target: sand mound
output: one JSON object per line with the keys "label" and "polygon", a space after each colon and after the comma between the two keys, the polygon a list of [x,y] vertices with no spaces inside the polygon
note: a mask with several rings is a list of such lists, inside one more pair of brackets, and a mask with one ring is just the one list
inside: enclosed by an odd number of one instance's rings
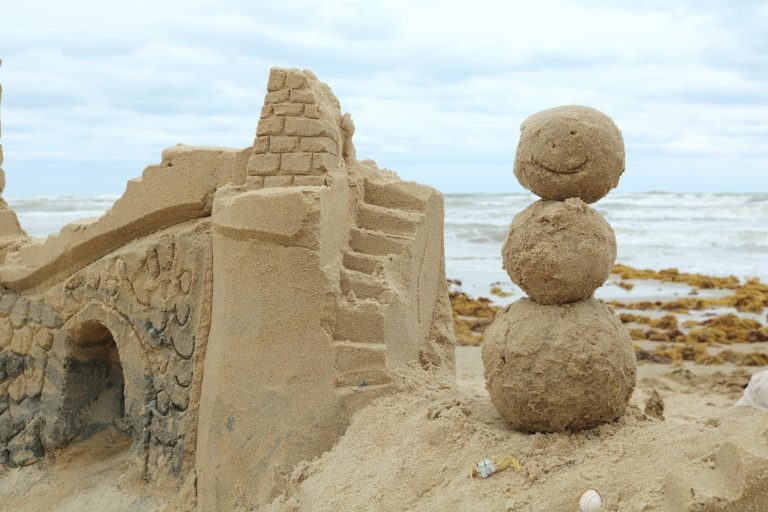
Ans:
{"label": "sand mound", "polygon": [[[711,418],[685,423],[661,422],[646,417],[635,406],[620,420],[593,430],[572,433],[527,435],[514,431],[498,414],[487,396],[473,397],[462,391],[430,389],[426,392],[387,398],[360,411],[338,446],[313,463],[300,465],[293,473],[289,490],[267,509],[274,511],[404,510],[427,511],[461,510],[466,511],[510,510],[519,511],[577,511],[579,496],[588,488],[597,489],[603,496],[605,510],[638,511],[759,511],[768,498],[768,415],[753,408],[730,408]],[[488,456],[516,455],[523,467],[519,473],[511,469],[484,479],[469,479],[472,466]]]}

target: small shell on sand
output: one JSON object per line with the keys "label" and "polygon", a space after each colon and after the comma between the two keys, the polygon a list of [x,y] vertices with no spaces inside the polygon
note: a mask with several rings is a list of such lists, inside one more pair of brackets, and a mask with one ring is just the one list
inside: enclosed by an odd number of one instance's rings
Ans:
{"label": "small shell on sand", "polygon": [[592,489],[590,489],[583,493],[579,501],[580,510],[583,512],[598,512],[602,507],[602,499],[599,493]]}

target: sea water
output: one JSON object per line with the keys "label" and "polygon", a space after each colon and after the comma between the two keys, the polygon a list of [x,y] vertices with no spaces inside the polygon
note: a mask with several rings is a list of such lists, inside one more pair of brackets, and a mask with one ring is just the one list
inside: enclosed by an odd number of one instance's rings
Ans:
{"label": "sea water", "polygon": [[[618,246],[617,262],[641,268],[661,269],[675,267],[682,271],[721,275],[735,275],[743,279],[752,275],[768,282],[768,194],[683,194],[661,193],[625,194],[614,192],[593,205],[611,224],[616,234]],[[445,198],[445,234],[446,272],[449,278],[474,281],[486,288],[495,281],[509,282],[501,266],[501,248],[512,218],[537,198],[531,194],[447,194]],[[117,197],[111,196],[89,197],[41,197],[8,199],[9,204],[17,213],[22,225],[31,236],[40,237],[56,232],[66,223],[85,217],[97,217],[109,208]]]}
{"label": "sea water", "polygon": [[[611,225],[617,237],[617,262],[640,268],[661,269],[674,267],[686,272],[695,272],[721,276],[734,275],[742,279],[754,276],[768,282],[768,194],[684,194],[662,193],[622,194],[614,192],[593,205]],[[488,273],[493,276],[504,276],[501,266],[501,248],[513,217],[538,198],[530,194],[457,194],[446,196],[446,270],[448,275]]]}

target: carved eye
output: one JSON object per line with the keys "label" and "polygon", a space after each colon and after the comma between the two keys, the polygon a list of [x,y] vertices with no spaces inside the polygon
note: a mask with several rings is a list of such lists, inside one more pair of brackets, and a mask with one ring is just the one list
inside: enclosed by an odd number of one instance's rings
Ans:
{"label": "carved eye", "polygon": [[577,131],[575,130],[571,130],[570,133],[572,135],[576,135],[577,133]]}

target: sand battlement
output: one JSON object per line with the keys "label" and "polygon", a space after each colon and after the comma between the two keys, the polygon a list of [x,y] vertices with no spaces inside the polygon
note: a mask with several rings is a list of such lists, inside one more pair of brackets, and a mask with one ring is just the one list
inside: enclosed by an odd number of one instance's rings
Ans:
{"label": "sand battlement", "polygon": [[354,411],[376,397],[398,390],[414,371],[429,371],[453,379],[453,335],[443,266],[443,203],[441,194],[432,188],[402,181],[368,161],[357,161],[352,141],[354,125],[328,87],[308,71],[273,68],[253,147],[243,149],[175,147],[164,150],[160,164],[147,167],[140,178],[129,181],[124,195],[99,219],[73,223],[44,240],[31,240],[19,230],[4,247],[0,281],[0,465],[29,465],[105,428],[116,428],[132,438],[132,452],[144,477],[171,486],[194,481],[200,510],[227,510],[236,503],[250,506],[264,503],[281,490],[293,465],[328,450],[344,432]]}

